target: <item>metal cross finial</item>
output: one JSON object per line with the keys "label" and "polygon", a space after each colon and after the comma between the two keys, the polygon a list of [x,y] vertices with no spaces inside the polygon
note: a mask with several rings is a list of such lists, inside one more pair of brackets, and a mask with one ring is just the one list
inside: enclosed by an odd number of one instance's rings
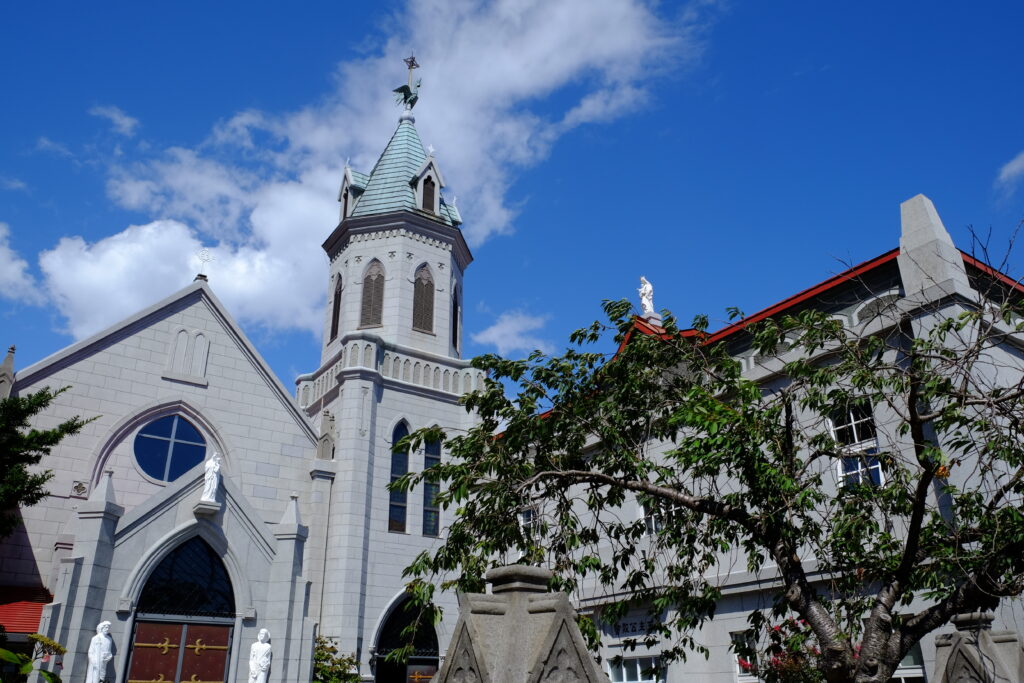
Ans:
{"label": "metal cross finial", "polygon": [[198,259],[201,263],[200,270],[200,274],[204,274],[205,267],[208,262],[215,260],[215,258],[212,254],[208,248],[202,248],[197,254]]}
{"label": "metal cross finial", "polygon": [[412,86],[412,71],[420,66],[416,60],[414,54],[409,54],[411,55],[403,60],[407,67],[409,72],[408,78],[408,82],[410,89]]}

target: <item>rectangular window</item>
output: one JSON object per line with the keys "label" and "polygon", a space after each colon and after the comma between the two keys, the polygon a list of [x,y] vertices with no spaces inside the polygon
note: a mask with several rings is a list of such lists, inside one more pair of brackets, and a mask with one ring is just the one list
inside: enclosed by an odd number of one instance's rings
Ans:
{"label": "rectangular window", "polygon": [[848,406],[833,413],[829,419],[829,427],[833,438],[845,453],[839,463],[840,484],[847,486],[860,485],[881,485],[883,481],[882,467],[878,458],[877,435],[872,406],[862,402],[851,402]]}
{"label": "rectangular window", "polygon": [[[424,485],[423,500],[423,536],[439,536],[440,526],[440,511],[436,499],[440,489],[439,485],[435,479],[428,478]],[[424,469],[427,470],[432,467],[440,464],[440,442],[428,442],[425,447]]]}
{"label": "rectangular window", "polygon": [[738,683],[755,683],[760,680],[756,654],[756,639],[751,631],[731,632],[732,648],[735,660],[735,667],[736,679]]}
{"label": "rectangular window", "polygon": [[916,643],[911,649],[901,662],[891,678],[891,683],[925,683],[924,661],[920,643]]}
{"label": "rectangular window", "polygon": [[882,476],[881,465],[878,459],[876,448],[870,448],[860,453],[843,456],[841,465],[844,485],[849,486],[861,484],[879,486],[882,482]]}
{"label": "rectangular window", "polygon": [[519,515],[519,523],[524,535],[529,539],[533,539],[539,530],[539,523],[540,523],[538,511],[535,507],[530,506],[520,510]]}
{"label": "rectangular window", "polygon": [[650,656],[646,657],[639,657],[623,658],[619,663],[608,662],[608,674],[612,683],[663,683],[665,679],[665,672],[661,665],[658,657]]}
{"label": "rectangular window", "polygon": [[673,524],[673,519],[680,510],[679,506],[649,501],[640,503],[643,516],[645,535],[655,535],[668,525]]}

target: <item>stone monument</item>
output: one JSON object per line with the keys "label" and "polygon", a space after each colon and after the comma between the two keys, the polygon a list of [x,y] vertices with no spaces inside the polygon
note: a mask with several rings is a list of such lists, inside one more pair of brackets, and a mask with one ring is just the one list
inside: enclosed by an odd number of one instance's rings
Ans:
{"label": "stone monument", "polygon": [[935,674],[932,679],[937,683],[998,683],[1024,681],[1024,648],[1016,631],[992,631],[991,627],[994,616],[990,610],[956,615],[952,620],[957,632],[938,635],[935,640],[936,648]]}
{"label": "stone monument", "polygon": [[91,640],[88,652],[88,665],[86,683],[102,683],[107,680],[113,680],[114,676],[107,676],[109,664],[113,656],[113,642],[110,635],[111,621],[102,621],[97,625],[96,634]]}
{"label": "stone monument", "polygon": [[270,638],[269,631],[265,628],[259,630],[258,634],[257,641],[253,643],[250,650],[249,667],[249,683],[267,683],[272,657],[272,648],[269,642]]}
{"label": "stone monument", "polygon": [[565,593],[548,593],[547,585],[552,575],[547,569],[523,565],[513,565],[489,570],[486,577],[491,586],[491,594],[468,594],[460,596],[460,614],[444,664],[433,683],[608,683],[608,678],[593,659],[575,621],[576,614]]}

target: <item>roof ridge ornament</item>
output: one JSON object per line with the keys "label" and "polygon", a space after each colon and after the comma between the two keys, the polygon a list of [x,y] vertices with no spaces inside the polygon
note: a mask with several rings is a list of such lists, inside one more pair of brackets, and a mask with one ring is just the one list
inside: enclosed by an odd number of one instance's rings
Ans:
{"label": "roof ridge ornament", "polygon": [[408,69],[408,83],[401,86],[393,90],[396,95],[396,102],[399,104],[404,104],[404,110],[399,119],[400,122],[407,121],[414,123],[415,119],[412,114],[412,110],[418,100],[418,91],[422,81],[420,78],[413,84],[412,76],[413,70],[420,67],[413,54],[403,60]]}

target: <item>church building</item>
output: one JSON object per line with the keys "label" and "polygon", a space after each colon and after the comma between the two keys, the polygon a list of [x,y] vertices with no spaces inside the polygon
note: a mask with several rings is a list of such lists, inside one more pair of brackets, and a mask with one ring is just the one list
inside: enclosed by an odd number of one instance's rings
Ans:
{"label": "church building", "polygon": [[[460,231],[461,216],[442,194],[445,183],[438,161],[421,144],[412,110],[417,96],[410,79],[397,129],[369,174],[346,167],[339,192],[340,221],[332,231],[325,225],[327,303],[320,366],[298,378],[294,394],[284,387],[217,297],[206,276],[117,324],[15,373],[12,353],[0,370],[1,395],[26,395],[45,387],[68,387],[34,423],[44,429],[76,415],[93,421],[58,445],[42,464],[55,473],[43,502],[21,510],[23,525],[0,545],[0,615],[13,646],[36,630],[68,647],[58,672],[66,681],[86,680],[89,645],[100,622],[109,621],[113,656],[105,676],[118,682],[187,681],[244,683],[249,676],[249,652],[262,628],[270,633],[272,681],[309,681],[315,633],[338,639],[340,653],[356,653],[364,680],[427,680],[436,670],[455,618],[417,632],[415,653],[405,666],[385,661],[408,622],[401,571],[417,553],[436,544],[445,521],[434,500],[437,485],[425,484],[406,494],[388,492],[389,481],[442,458],[440,444],[428,444],[419,452],[398,452],[393,445],[414,429],[436,425],[454,432],[471,426],[458,397],[482,384],[482,373],[461,358],[463,276],[473,258]],[[447,596],[444,612],[456,614],[455,596]],[[219,472],[209,463],[219,453]]]}

